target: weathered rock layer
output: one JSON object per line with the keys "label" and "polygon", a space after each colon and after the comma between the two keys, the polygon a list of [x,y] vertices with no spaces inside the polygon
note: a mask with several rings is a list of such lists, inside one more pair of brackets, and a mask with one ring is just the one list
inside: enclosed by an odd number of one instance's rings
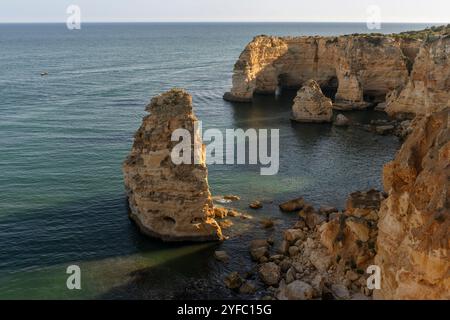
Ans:
{"label": "weathered rock layer", "polygon": [[380,108],[392,116],[402,117],[427,114],[439,111],[450,105],[450,25],[419,31],[388,35],[351,35],[335,37],[320,37],[316,36],[290,37],[256,36],[246,47],[235,64],[231,91],[224,94],[224,99],[232,101],[243,102],[251,101],[254,93],[273,94],[280,88],[300,88],[310,79],[316,80],[326,95],[334,99],[333,108],[337,110],[362,109],[374,103],[381,103]]}
{"label": "weathered rock layer", "polygon": [[314,80],[308,80],[305,84],[298,92],[296,97],[294,100],[294,104],[292,110],[292,119],[301,122],[331,122],[333,114],[332,101],[328,98],[324,96],[318,83]]}
{"label": "weathered rock layer", "polygon": [[410,115],[421,115],[439,111],[450,105],[450,36],[445,36],[432,40],[425,41],[419,52],[414,64],[410,78],[405,87],[395,90],[389,94],[386,112],[392,116],[402,117]]}
{"label": "weathered rock layer", "polygon": [[[196,118],[193,113],[191,96],[183,90],[174,89],[154,98],[146,109],[151,114],[144,117],[142,125],[136,133],[132,150],[123,165],[124,179],[130,207],[130,216],[137,224],[143,233],[169,241],[193,241],[218,240],[222,238],[220,227],[214,219],[214,210],[207,179],[207,168],[205,164],[205,151],[198,133],[195,127]],[[192,164],[182,164],[176,165],[172,162],[171,155],[172,150],[178,142],[171,141],[172,132],[177,129],[186,129],[190,134],[192,138],[191,144]],[[197,165],[193,162],[196,151],[199,160]]]}
{"label": "weathered rock layer", "polygon": [[384,180],[385,190],[389,191],[389,196],[383,203],[380,212],[379,230],[375,263],[382,268],[382,288],[374,294],[376,298],[391,299],[450,299],[450,187],[450,140],[449,117],[450,108],[416,121],[413,131],[401,148],[394,161],[386,165],[384,171]]}

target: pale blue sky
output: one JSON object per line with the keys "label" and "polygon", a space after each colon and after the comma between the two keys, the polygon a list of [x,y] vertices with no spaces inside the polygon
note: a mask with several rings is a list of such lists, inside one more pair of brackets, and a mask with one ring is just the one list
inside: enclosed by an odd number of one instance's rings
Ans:
{"label": "pale blue sky", "polygon": [[69,4],[76,4],[81,8],[82,16],[82,22],[105,21],[117,22],[134,21],[350,21],[358,21],[365,22],[367,18],[367,7],[371,5],[378,5],[381,10],[381,18],[383,22],[450,22],[450,0],[0,0],[0,22],[64,22],[67,16],[66,9]]}

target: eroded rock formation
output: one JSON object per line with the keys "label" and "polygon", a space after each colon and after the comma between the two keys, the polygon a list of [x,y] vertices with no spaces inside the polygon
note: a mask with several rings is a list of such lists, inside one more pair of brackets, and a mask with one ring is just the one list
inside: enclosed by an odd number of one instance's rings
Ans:
{"label": "eroded rock formation", "polygon": [[332,101],[323,95],[321,88],[315,80],[308,80],[298,92],[296,97],[294,100],[294,104],[292,110],[292,119],[299,122],[331,122],[333,116]]}
{"label": "eroded rock formation", "polygon": [[450,299],[450,190],[449,186],[450,176],[450,140],[449,117],[450,108],[416,121],[412,132],[393,161],[384,167],[384,180],[385,190],[389,192],[389,196],[383,203],[379,216],[376,264],[382,267],[382,288],[374,294],[377,298],[390,299]]}
{"label": "eroded rock formation", "polygon": [[234,67],[233,84],[231,91],[225,94],[224,99],[235,101],[251,101],[254,93],[275,93],[278,87],[301,87],[307,80],[312,79],[316,80],[322,88],[335,92],[335,109],[363,108],[367,106],[364,100],[365,96],[374,101],[382,101],[387,93],[396,88],[403,87],[408,81],[409,69],[415,54],[414,48],[420,47],[421,40],[411,40],[406,41],[400,38],[381,36],[354,35],[352,36],[328,37],[285,37],[257,36],[247,46],[240,56]]}
{"label": "eroded rock formation", "polygon": [[[207,168],[205,164],[205,152],[204,147],[197,148],[193,146],[202,146],[201,139],[195,127],[196,118],[192,109],[192,97],[183,90],[174,89],[161,95],[154,97],[146,109],[151,114],[144,117],[142,124],[135,136],[133,147],[123,166],[125,185],[130,207],[130,216],[137,224],[143,233],[169,241],[193,241],[218,240],[222,238],[221,230],[214,218],[214,210],[207,179]],[[193,161],[194,153],[198,153],[199,164],[183,164],[175,165],[170,158],[173,147],[179,142],[172,142],[171,138],[173,131],[181,128],[186,129],[193,138],[191,148]]]}
{"label": "eroded rock formation", "polygon": [[450,106],[450,35],[449,35],[430,40],[424,42],[414,63],[410,79],[404,88],[399,88],[388,95],[386,111],[389,115],[400,117],[419,115],[440,111],[447,106]]}

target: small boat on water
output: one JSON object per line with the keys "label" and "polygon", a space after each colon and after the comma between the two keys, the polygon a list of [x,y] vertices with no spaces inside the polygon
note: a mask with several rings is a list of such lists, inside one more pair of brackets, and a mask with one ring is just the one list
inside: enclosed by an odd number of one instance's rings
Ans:
{"label": "small boat on water", "polygon": [[42,76],[46,76],[50,73],[46,72],[41,72],[40,76],[41,75]]}

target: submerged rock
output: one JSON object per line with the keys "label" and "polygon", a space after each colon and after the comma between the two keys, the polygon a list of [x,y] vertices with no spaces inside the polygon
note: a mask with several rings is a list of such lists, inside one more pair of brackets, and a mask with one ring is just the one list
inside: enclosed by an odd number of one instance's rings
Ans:
{"label": "submerged rock", "polygon": [[250,242],[250,252],[251,256],[254,261],[260,261],[262,257],[267,257],[269,254],[269,244],[266,240],[262,239],[258,239],[260,240],[254,240]]}
{"label": "submerged rock", "polygon": [[296,97],[294,100],[294,104],[292,108],[292,119],[299,122],[331,122],[333,114],[332,104],[331,99],[325,97],[318,83],[313,80],[308,80],[298,92]]}
{"label": "submerged rock", "polygon": [[337,126],[348,126],[350,125],[350,121],[346,116],[342,114],[338,114],[334,122],[334,125]]}
{"label": "submerged rock", "polygon": [[[141,127],[136,133],[132,150],[123,165],[124,179],[130,210],[130,216],[136,223],[143,233],[167,241],[199,241],[218,240],[222,239],[221,229],[214,219],[214,209],[207,181],[207,170],[205,162],[205,151],[195,126],[196,118],[192,109],[192,98],[186,91],[178,89],[174,89],[152,99],[146,110],[151,114],[144,117]],[[188,131],[193,138],[191,145],[192,156],[196,155],[199,160],[199,164],[181,164],[177,165],[172,162],[171,153],[176,143],[171,141],[173,131],[182,128]]]}
{"label": "submerged rock", "polygon": [[302,197],[299,198],[295,199],[294,199],[281,204],[279,206],[282,211],[287,212],[292,212],[300,210],[304,207],[306,203]]}
{"label": "submerged rock", "polygon": [[216,260],[223,262],[228,262],[230,258],[226,251],[215,251],[215,252],[214,256]]}
{"label": "submerged rock", "polygon": [[232,272],[227,276],[225,277],[224,282],[226,286],[230,289],[235,290],[239,289],[244,282],[244,281],[238,272]]}
{"label": "submerged rock", "polygon": [[251,203],[250,203],[249,207],[252,209],[256,209],[255,210],[263,208],[263,206],[261,202],[259,201],[255,201]]}

